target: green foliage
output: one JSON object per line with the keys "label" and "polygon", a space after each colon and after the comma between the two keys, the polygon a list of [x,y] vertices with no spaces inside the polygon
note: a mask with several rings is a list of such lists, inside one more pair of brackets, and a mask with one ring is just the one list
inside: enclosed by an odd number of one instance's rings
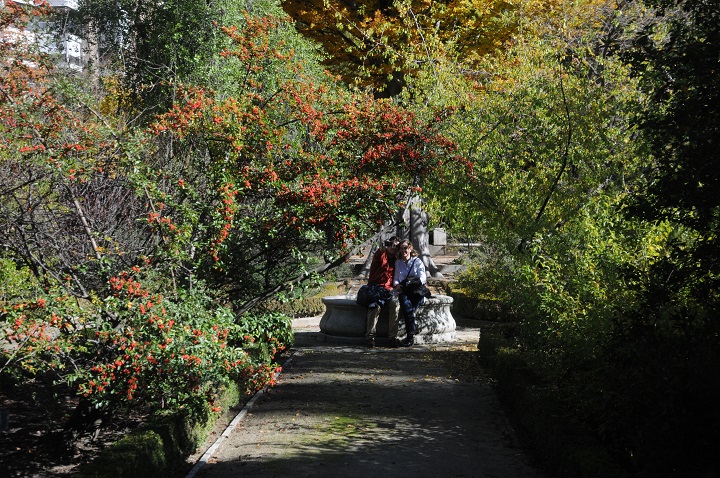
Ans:
{"label": "green foliage", "polygon": [[[167,476],[185,468],[187,464],[186,457],[205,441],[215,425],[216,414],[205,417],[193,417],[182,413],[174,415],[155,416],[150,422],[143,425],[118,441],[103,449],[93,461],[80,467],[73,475],[78,477],[113,478],[120,476],[145,477]],[[244,386],[241,390],[234,386],[218,391],[223,409],[228,409],[242,405],[246,400]]]}
{"label": "green foliage", "polygon": [[160,476],[169,471],[170,467],[167,461],[168,457],[164,453],[165,448],[163,439],[156,431],[146,430],[140,433],[135,433],[123,438],[111,446],[110,450],[101,455],[101,459],[80,471],[77,476],[83,478],[102,478],[111,476],[127,478],[135,477],[139,478]]}
{"label": "green foliage", "polygon": [[715,2],[646,0],[648,7],[657,9],[656,15],[635,31],[635,47],[624,53],[640,80],[640,86],[647,95],[647,100],[637,118],[643,138],[657,164],[650,173],[654,180],[646,195],[638,199],[638,213],[646,217],[667,217],[702,231],[714,232],[717,228],[720,200],[717,185],[720,180],[718,146],[720,109],[720,80],[717,74],[717,60],[720,49],[720,6]]}
{"label": "green foliage", "polygon": [[[459,279],[464,289],[477,296],[492,295],[514,314],[498,316],[504,321],[513,320],[516,324],[513,335],[518,345],[513,349],[572,412],[574,419],[596,433],[632,469],[643,470],[665,477],[662,467],[672,464],[675,469],[698,472],[708,466],[709,446],[716,438],[711,426],[713,407],[710,403],[717,392],[716,372],[718,363],[714,304],[716,300],[712,281],[674,283],[672,276],[693,265],[675,262],[678,252],[698,239],[694,232],[667,222],[653,224],[625,221],[617,199],[585,207],[576,218],[554,234],[536,238],[528,252],[477,263]],[[672,437],[682,436],[688,446],[680,446]],[[481,347],[496,347],[484,339]]]}
{"label": "green foliage", "polygon": [[294,339],[292,328],[292,318],[282,313],[276,312],[267,312],[254,314],[245,314],[240,318],[238,327],[245,340],[243,348],[251,354],[257,364],[270,364],[279,352],[293,345]]}
{"label": "green foliage", "polygon": [[101,82],[108,96],[98,97],[91,78],[57,79],[47,57],[3,41],[1,86],[0,221],[2,292],[0,307],[0,373],[21,381],[39,376],[77,391],[81,398],[74,416],[88,420],[98,414],[140,411],[202,418],[219,410],[217,391],[239,385],[246,394],[273,382],[276,355],[293,342],[290,318],[277,312],[260,312],[262,301],[303,290],[295,284],[318,281],[319,273],[344,262],[343,256],[372,233],[400,193],[432,174],[438,158],[453,146],[437,132],[437,121],[427,123],[395,104],[345,92],[326,77],[319,77],[312,47],[302,42],[283,18],[255,16],[227,10],[239,27],[216,25],[222,2],[87,2],[84,12],[93,17],[104,39],[129,48],[128,70],[115,70]]}
{"label": "green foliage", "polygon": [[[706,338],[709,330],[686,332],[688,338],[698,331],[692,353],[679,351],[688,344],[679,338],[672,319],[662,321],[653,319],[640,308],[646,294],[652,294],[657,304],[659,291],[649,293],[656,280],[659,266],[672,251],[674,242],[679,238],[691,239],[691,235],[665,222],[653,225],[623,222],[617,199],[587,206],[560,231],[536,239],[526,253],[515,253],[508,257],[501,254],[494,262],[480,262],[459,278],[463,288],[477,296],[495,293],[503,306],[515,313],[499,316],[505,327],[501,333],[484,335],[479,346],[495,367],[508,366],[531,371],[541,383],[525,385],[548,395],[537,403],[539,397],[526,398],[516,376],[500,369],[495,373],[512,383],[501,386],[521,415],[530,421],[527,425],[542,443],[548,440],[547,433],[558,425],[529,418],[538,410],[525,415],[524,407],[542,406],[543,401],[557,401],[564,413],[572,413],[572,420],[600,440],[630,468],[655,469],[652,460],[666,464],[674,457],[697,457],[696,453],[675,444],[672,451],[665,448],[670,437],[661,431],[665,426],[669,433],[687,433],[703,413],[672,416],[662,408],[689,404],[684,399],[672,404],[664,399],[661,390],[675,389],[682,383],[685,388],[708,377],[715,357]],[[662,438],[633,442],[637,432],[655,427],[653,435]],[[693,446],[705,450],[711,436],[700,434],[691,439]],[[546,458],[551,462],[561,457],[555,454]],[[666,382],[671,376],[678,380],[674,385]],[[650,459],[650,453],[663,453],[663,458],[657,455]],[[683,357],[679,363],[669,357]]]}
{"label": "green foliage", "polygon": [[59,287],[44,289],[38,284],[34,284],[30,287],[25,287],[25,294],[13,295],[0,303],[0,321],[3,325],[0,331],[0,341],[3,345],[0,351],[0,372],[19,380],[37,375],[50,374],[52,378],[58,379],[65,376],[73,366],[72,357],[86,353],[87,325],[91,321],[94,310],[90,304],[73,300]]}
{"label": "green foliage", "polygon": [[82,37],[100,39],[100,65],[93,65],[99,69],[109,66],[121,69],[124,84],[133,95],[135,101],[142,100],[145,107],[155,110],[153,114],[164,110],[172,104],[173,83],[179,81],[208,80],[211,72],[216,69],[217,54],[223,46],[224,37],[214,25],[238,14],[237,2],[208,2],[200,0],[175,0],[163,2],[145,2],[133,0],[103,1],[81,1],[75,24],[82,27]]}
{"label": "green foliage", "polygon": [[[493,81],[478,82],[477,100],[454,115],[459,148],[471,161],[464,167],[472,180],[450,179],[436,189],[455,201],[438,200],[450,229],[475,231],[489,243],[460,281],[464,290],[475,296],[496,299],[514,313],[502,320],[517,320],[514,351],[562,401],[577,422],[594,431],[631,471],[646,476],[703,475],[718,469],[710,448],[717,439],[717,416],[711,403],[718,400],[717,264],[718,250],[715,238],[717,205],[713,194],[706,191],[718,168],[706,167],[716,159],[716,80],[706,77],[708,63],[717,63],[716,11],[702,13],[695,2],[647,2],[668,7],[656,19],[636,17],[613,14],[599,20],[608,34],[600,43],[590,29],[570,45],[553,36],[540,43],[520,41],[494,69]],[[635,26],[640,25],[632,52],[634,74],[641,72],[640,82],[614,57],[589,54],[627,49]],[[700,127],[687,128],[697,115],[707,119]],[[446,213],[452,203],[456,217]]]}
{"label": "green foliage", "polygon": [[11,298],[19,298],[27,300],[33,295],[36,286],[35,281],[30,270],[25,267],[18,268],[14,261],[8,259],[0,258],[0,304],[3,304]]}
{"label": "green foliage", "polygon": [[348,84],[372,88],[378,97],[394,97],[423,70],[433,70],[449,56],[459,56],[464,62],[464,68],[472,70],[480,58],[504,48],[520,30],[528,31],[524,19],[543,14],[552,15],[578,3],[586,9],[596,1],[566,2],[559,0],[527,0],[522,2],[501,0],[450,0],[439,2],[420,0],[370,1],[358,0],[350,3],[336,0],[282,0],[283,9],[296,21],[296,28],[304,35],[321,44],[328,54],[323,63]]}
{"label": "green foliage", "polygon": [[[275,369],[274,356],[293,342],[289,318],[280,315],[246,316],[239,325],[231,309],[216,305],[197,283],[193,291],[181,291],[176,298],[170,299],[146,288],[143,283],[160,286],[138,268],[110,279],[109,288],[114,292],[103,301],[70,310],[67,299],[50,296],[28,303],[5,304],[2,341],[12,345],[2,350],[4,373],[19,375],[53,374],[56,380],[74,386],[93,409],[110,411],[127,408],[147,407],[151,410],[203,416],[212,408],[217,409],[217,390],[242,382],[248,393],[262,387],[270,381]],[[97,320],[102,316],[112,320]],[[87,314],[80,318],[77,313]]]}
{"label": "green foliage", "polygon": [[486,245],[475,253],[469,271],[459,278],[463,288],[477,297],[500,301],[516,317],[553,322],[547,335],[553,336],[561,324],[567,324],[568,332],[589,315],[584,301],[600,304],[607,299],[604,282],[613,267],[599,268],[598,263],[608,263],[605,248],[623,248],[605,242],[614,240],[610,231],[618,213],[619,203],[635,186],[632,181],[640,175],[640,162],[630,155],[635,151],[629,146],[632,130],[626,115],[635,98],[626,69],[614,58],[601,58],[594,54],[592,30],[586,27],[583,33],[569,39],[561,36],[527,37],[519,39],[502,58],[486,60],[487,79],[479,78],[460,89],[466,101],[452,117],[452,133],[468,162],[458,169],[456,162],[434,192],[440,198],[437,203],[450,230],[461,230],[463,235],[482,239]]}
{"label": "green foliage", "polygon": [[637,306],[617,318],[608,353],[612,357],[608,373],[608,435],[633,451],[633,463],[649,475],[685,474],[700,475],[717,472],[718,464],[710,450],[719,439],[720,423],[714,405],[720,398],[720,373],[717,282],[720,253],[717,232],[720,198],[717,193],[720,86],[716,72],[720,40],[720,10],[716,2],[674,1],[646,1],[656,14],[634,32],[634,48],[626,53],[647,99],[637,117],[642,141],[653,161],[647,194],[634,198],[628,220],[666,220],[675,226],[662,255],[647,273],[650,280],[643,280],[633,269],[626,274],[637,294]]}
{"label": "green foliage", "polygon": [[320,315],[325,311],[325,306],[322,301],[322,298],[327,296],[345,294],[349,288],[344,282],[323,282],[320,286],[314,287],[308,287],[301,291],[295,290],[287,294],[282,294],[271,300],[264,302],[260,309],[270,312],[279,313],[294,318],[302,318]]}
{"label": "green foliage", "polygon": [[[2,41],[0,183],[0,372],[20,379],[41,374],[78,387],[85,406],[108,411],[138,407],[203,416],[218,406],[216,391],[238,383],[247,392],[272,381],[275,354],[292,343],[290,319],[264,300],[298,298],[296,284],[315,279],[376,230],[408,188],[426,193],[435,218],[452,236],[485,243],[459,281],[463,293],[484,303],[512,327],[480,344],[506,364],[539,381],[575,423],[591,428],[634,471],[649,476],[710,474],[719,427],[715,405],[720,398],[718,342],[718,172],[718,10],[707,2],[648,0],[654,16],[645,16],[642,3],[568,2],[563,13],[510,18],[496,30],[508,43],[493,56],[479,56],[464,64],[467,41],[437,43],[430,37],[392,54],[413,60],[398,104],[350,94],[322,74],[315,47],[301,40],[273,1],[103,1],[83,3],[82,15],[90,31],[103,34],[101,66],[115,70],[103,79],[104,99],[82,81],[56,81],[47,57]],[[3,27],[29,20],[14,3],[1,11]],[[578,452],[574,459],[593,461],[603,454]],[[471,35],[474,18],[461,29]]]}
{"label": "green foliage", "polygon": [[628,94],[623,90],[626,77],[622,70],[607,62],[602,78],[594,77],[582,60],[569,53],[560,61],[555,60],[559,53],[547,45],[520,44],[501,62],[487,66],[499,76],[488,84],[484,93],[453,116],[452,135],[456,137],[462,154],[471,162],[464,168],[465,175],[451,176],[441,187],[449,193],[444,200],[446,212],[451,201],[462,205],[454,212],[453,225],[460,219],[490,238],[504,238],[510,247],[530,243],[535,235],[552,231],[571,219],[583,206],[608,190],[625,188],[626,181],[636,173],[636,167],[629,161],[627,143],[630,132],[622,111],[627,109]]}
{"label": "green foliage", "polygon": [[139,195],[148,196],[147,222],[156,236],[156,256],[177,275],[190,268],[229,296],[240,312],[252,306],[258,297],[264,298],[287,288],[286,281],[310,278],[327,263],[340,264],[337,259],[373,232],[406,187],[422,182],[435,168],[438,157],[453,146],[437,132],[437,121],[427,123],[389,102],[380,102],[361,95],[353,96],[302,74],[303,67],[287,47],[275,49],[267,36],[285,24],[278,18],[246,19],[246,29],[225,28],[234,45],[222,54],[242,67],[235,78],[242,87],[242,95],[226,98],[223,93],[195,87],[186,87],[174,107],[155,121],[141,142],[150,142],[159,153],[149,162],[130,157],[127,166],[136,172],[131,176]]}

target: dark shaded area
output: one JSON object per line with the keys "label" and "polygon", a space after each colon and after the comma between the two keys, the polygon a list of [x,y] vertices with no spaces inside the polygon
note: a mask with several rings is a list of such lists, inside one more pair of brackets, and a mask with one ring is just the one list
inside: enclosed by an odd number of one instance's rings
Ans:
{"label": "dark shaded area", "polygon": [[79,400],[70,390],[59,391],[57,386],[50,387],[40,379],[25,382],[22,387],[14,387],[7,379],[0,384],[0,409],[7,410],[7,430],[0,432],[0,474],[3,478],[20,477],[26,478],[39,477],[71,476],[78,465],[88,462],[102,449],[125,435],[129,429],[138,427],[143,421],[142,417],[116,417],[108,423],[104,423],[102,428],[90,427],[71,431],[67,429],[68,420],[77,408]]}

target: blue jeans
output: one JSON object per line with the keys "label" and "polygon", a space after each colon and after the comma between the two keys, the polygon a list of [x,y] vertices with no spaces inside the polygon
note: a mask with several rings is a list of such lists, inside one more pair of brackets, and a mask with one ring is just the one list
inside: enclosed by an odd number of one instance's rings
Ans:
{"label": "blue jeans", "polygon": [[402,309],[406,327],[406,331],[408,335],[415,335],[417,332],[417,327],[415,321],[415,311],[424,298],[421,297],[416,300],[411,300],[405,293],[400,293],[398,297],[401,311]]}

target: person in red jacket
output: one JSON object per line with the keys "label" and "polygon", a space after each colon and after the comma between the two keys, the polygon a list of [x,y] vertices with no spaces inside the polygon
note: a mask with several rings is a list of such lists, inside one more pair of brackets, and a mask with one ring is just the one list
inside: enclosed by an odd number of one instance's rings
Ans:
{"label": "person in red jacket", "polygon": [[[389,291],[393,291],[393,281],[395,266],[395,261],[399,240],[395,235],[384,242],[384,246],[376,251],[371,262],[368,278],[368,285],[378,285]],[[375,339],[377,322],[382,308],[387,306],[389,313],[389,328],[388,332],[389,344],[392,347],[397,347],[399,343],[397,337],[399,325],[398,321],[399,303],[397,298],[393,297],[380,305],[368,309],[366,320],[366,342],[369,348],[375,346]]]}

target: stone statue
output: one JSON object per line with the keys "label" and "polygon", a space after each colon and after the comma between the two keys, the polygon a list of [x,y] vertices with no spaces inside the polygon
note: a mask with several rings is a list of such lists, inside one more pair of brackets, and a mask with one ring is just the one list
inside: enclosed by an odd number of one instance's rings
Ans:
{"label": "stone statue", "polygon": [[429,240],[429,232],[428,228],[429,220],[427,213],[423,207],[423,200],[415,193],[408,202],[402,214],[402,221],[405,225],[404,229],[406,233],[401,235],[399,230],[397,236],[409,239],[412,243],[420,258],[422,259],[428,273],[432,278],[442,279],[443,275],[433,261],[430,253]]}
{"label": "stone statue", "polygon": [[[418,194],[413,194],[403,209],[397,211],[395,218],[381,227],[380,244],[388,237],[395,235],[403,239],[409,239],[425,265],[426,271],[432,278],[443,279],[444,277],[434,262],[430,254],[429,239],[430,235],[428,228],[429,221],[427,213],[423,207],[423,201]],[[378,249],[378,244],[373,244],[365,262],[358,275],[363,278],[367,277],[374,252]]]}

